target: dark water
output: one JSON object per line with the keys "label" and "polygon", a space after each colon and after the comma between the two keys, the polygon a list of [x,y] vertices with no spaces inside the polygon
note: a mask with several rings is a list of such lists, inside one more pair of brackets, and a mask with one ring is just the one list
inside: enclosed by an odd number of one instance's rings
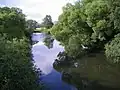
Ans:
{"label": "dark water", "polygon": [[[59,55],[58,60],[56,60],[56,64],[54,64],[54,67],[57,71],[62,72],[63,72],[62,77],[64,81],[73,85],[77,87],[78,89],[79,90],[120,90],[120,73],[119,69],[120,70],[118,66],[108,63],[104,54],[104,52],[101,52],[97,53],[92,53],[88,55],[81,57],[83,58],[75,59],[75,60],[70,58],[70,57],[64,55],[64,53]],[[67,63],[70,62],[69,64]],[[63,58],[64,57],[66,58]]]}
{"label": "dark water", "polygon": [[33,33],[32,38],[33,41],[37,41],[36,44],[33,45],[32,50],[33,58],[35,61],[35,65],[42,70],[43,75],[42,75],[40,79],[41,79],[41,80],[44,84],[46,88],[45,90],[77,90],[76,88],[71,85],[68,84],[62,81],[62,74],[58,72],[53,68],[53,64],[55,60],[56,59],[59,52],[64,51],[64,48],[61,46],[60,46],[58,41],[54,40],[53,43],[53,48],[50,48],[50,49],[46,46],[44,45],[43,41],[46,36],[45,34],[41,33]]}

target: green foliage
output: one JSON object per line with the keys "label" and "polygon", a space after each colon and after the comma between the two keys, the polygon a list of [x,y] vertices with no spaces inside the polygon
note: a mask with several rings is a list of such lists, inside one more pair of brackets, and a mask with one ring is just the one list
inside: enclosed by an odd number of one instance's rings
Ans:
{"label": "green foliage", "polygon": [[3,90],[17,90],[15,89],[20,90],[40,90],[39,88],[39,84],[37,84],[38,74],[37,76],[35,67],[33,67],[32,58],[30,55],[31,55],[30,48],[31,50],[31,47],[28,42],[29,42],[28,40],[24,38],[22,39],[14,39],[10,41],[8,39],[7,41],[5,37],[1,37],[0,40],[0,46],[1,44],[0,53],[0,89]]}
{"label": "green foliage", "polygon": [[51,32],[55,37],[56,39],[62,43],[62,45],[64,45],[67,52],[71,55],[73,54],[74,57],[74,55],[76,56],[83,52],[82,49],[83,51],[81,44],[89,46],[89,45],[91,41],[90,42],[90,37],[92,33],[92,28],[88,26],[88,24],[84,21],[85,19],[85,15],[83,14],[81,9],[80,9],[81,7],[79,3],[74,4],[76,5],[68,4],[63,8],[63,12],[62,15],[59,16],[59,20],[57,24],[55,24],[51,30]]}
{"label": "green foliage", "polygon": [[106,48],[105,53],[108,59],[111,63],[120,63],[120,34],[119,34],[117,35],[116,35],[114,39],[109,43],[105,45],[105,50]]}
{"label": "green foliage", "polygon": [[45,18],[44,17],[42,24],[41,22],[41,27],[44,27],[48,29],[52,27],[53,26],[52,17],[50,15],[46,15]]}
{"label": "green foliage", "polygon": [[[106,0],[95,0],[91,2],[90,1],[87,5],[86,3],[85,9],[85,13],[87,16],[87,22],[90,27],[92,27],[94,33],[93,34],[93,38],[92,36],[93,41],[95,39],[100,39],[98,40],[103,41],[107,39],[107,36],[111,36],[112,32],[113,34],[113,29],[111,28],[111,24],[109,23],[110,21],[109,15],[110,11],[109,4],[108,6],[108,1]],[[110,32],[109,34],[107,33]]]}
{"label": "green foliage", "polygon": [[25,16],[22,12],[22,10],[17,8],[13,8],[3,7],[4,8],[0,8],[0,33],[4,33],[8,34],[8,36],[13,38],[14,37],[22,38],[20,37],[24,36],[25,28],[25,22],[26,24],[25,20]]}
{"label": "green foliage", "polygon": [[118,0],[81,0],[83,1],[78,1],[73,5],[69,3],[64,7],[63,8],[63,12],[59,17],[58,22],[52,27],[51,32],[54,37],[59,41],[60,41],[63,46],[65,46],[66,52],[71,55],[76,56],[78,56],[85,52],[85,51],[81,45],[86,46],[90,49],[86,50],[89,51],[89,50],[93,51],[97,48],[104,50],[104,45],[113,39],[114,35],[120,33],[120,1]]}
{"label": "green foliage", "polygon": [[22,12],[22,10],[18,8],[14,8],[2,7],[4,8],[0,8],[0,90],[40,90],[41,87],[38,81],[39,77],[39,70],[37,70],[33,64],[32,59],[31,50],[30,33],[31,35],[30,29],[26,29],[26,25],[25,16]]}
{"label": "green foliage", "polygon": [[[66,52],[71,56],[77,56],[75,57],[80,56],[85,54],[85,50],[83,49],[82,45],[86,45],[86,46],[91,43],[88,41],[90,41],[89,38],[89,36],[81,34],[77,35],[75,35],[71,37],[70,38],[67,46],[65,46]],[[83,38],[80,38],[81,37]]]}
{"label": "green foliage", "polygon": [[42,30],[42,28],[37,28],[33,31],[37,32],[41,32]]}
{"label": "green foliage", "polygon": [[26,21],[26,25],[28,29],[37,29],[35,28],[39,27],[39,25],[37,21],[31,19]]}

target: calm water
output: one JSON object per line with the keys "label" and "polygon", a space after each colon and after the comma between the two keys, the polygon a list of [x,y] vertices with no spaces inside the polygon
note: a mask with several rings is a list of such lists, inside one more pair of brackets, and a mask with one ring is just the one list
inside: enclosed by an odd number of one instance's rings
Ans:
{"label": "calm water", "polygon": [[62,78],[62,74],[58,72],[53,68],[53,64],[56,58],[57,58],[57,54],[61,51],[64,51],[64,48],[61,46],[60,46],[58,41],[54,40],[53,44],[53,48],[49,49],[48,48],[48,47],[44,45],[43,40],[46,36],[45,34],[41,33],[33,33],[32,38],[33,41],[37,41],[37,43],[33,45],[32,49],[33,57],[36,66],[41,69],[44,75],[42,75],[40,79],[41,79],[42,82],[43,80],[44,85],[45,83],[46,89],[44,90],[77,90],[76,88],[71,85],[68,84],[62,81],[61,76]]}

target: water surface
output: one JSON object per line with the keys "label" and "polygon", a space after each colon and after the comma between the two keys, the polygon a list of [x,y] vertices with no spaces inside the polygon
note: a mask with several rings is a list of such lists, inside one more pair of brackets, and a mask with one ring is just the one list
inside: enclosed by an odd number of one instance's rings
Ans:
{"label": "water surface", "polygon": [[61,76],[62,78],[62,74],[58,72],[53,68],[53,64],[55,60],[57,57],[58,53],[64,51],[64,48],[61,46],[60,46],[58,41],[54,40],[53,43],[53,48],[50,48],[50,49],[46,46],[45,46],[43,41],[46,36],[45,34],[41,33],[33,33],[32,38],[33,41],[37,41],[37,43],[33,45],[32,50],[33,58],[35,62],[35,65],[39,68],[40,68],[42,72],[44,75],[40,78],[43,82],[46,87],[46,89],[44,90],[76,90],[75,87],[72,86],[62,81]]}

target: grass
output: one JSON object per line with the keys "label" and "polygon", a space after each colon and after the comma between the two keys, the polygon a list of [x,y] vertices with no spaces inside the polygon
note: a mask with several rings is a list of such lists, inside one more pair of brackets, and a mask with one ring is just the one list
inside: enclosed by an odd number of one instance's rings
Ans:
{"label": "grass", "polygon": [[46,34],[50,32],[50,29],[42,28],[37,28],[33,31],[43,33],[47,33]]}
{"label": "grass", "polygon": [[33,31],[37,32],[41,32],[42,31],[41,28],[37,28]]}

